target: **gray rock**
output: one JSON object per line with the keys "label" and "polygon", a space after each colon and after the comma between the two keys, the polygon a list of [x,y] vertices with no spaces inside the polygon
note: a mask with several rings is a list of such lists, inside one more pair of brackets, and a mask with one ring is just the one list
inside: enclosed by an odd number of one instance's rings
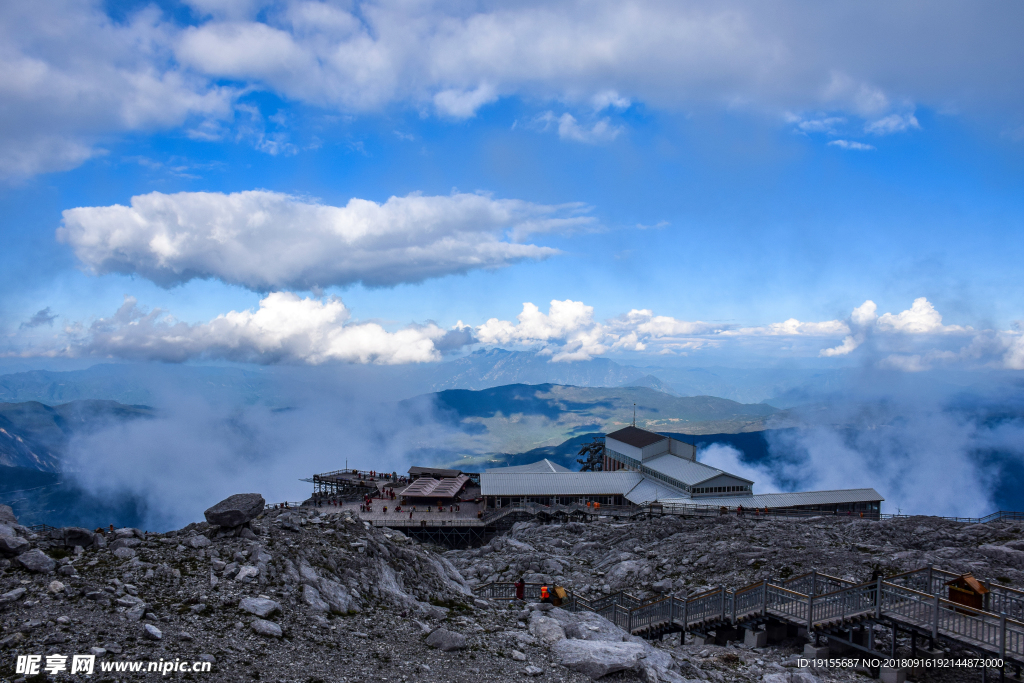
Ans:
{"label": "gray rock", "polygon": [[7,505],[0,505],[0,524],[4,524],[9,525],[18,523],[17,517],[15,516],[11,507]]}
{"label": "gray rock", "polygon": [[30,548],[30,543],[16,534],[15,530],[10,526],[6,524],[0,524],[0,553],[7,555],[16,555],[26,551]]}
{"label": "gray rock", "polygon": [[318,590],[309,584],[303,586],[302,596],[303,600],[308,606],[317,611],[324,612],[330,611],[330,606],[326,601],[322,599]]}
{"label": "gray rock", "polygon": [[332,613],[341,614],[346,614],[359,611],[359,604],[344,586],[337,582],[327,579],[321,579],[319,582],[319,591],[320,595],[328,604]]}
{"label": "gray rock", "polygon": [[127,610],[124,614],[129,621],[136,622],[140,621],[146,612],[147,605],[144,603],[138,603]]}
{"label": "gray rock", "polygon": [[440,628],[433,631],[424,641],[427,645],[446,652],[465,649],[467,646],[467,638],[462,634],[444,629]]}
{"label": "gray rock", "polygon": [[523,652],[516,650],[512,650],[511,655],[512,659],[516,661],[527,661],[527,656]]}
{"label": "gray rock", "polygon": [[109,549],[114,550],[121,548],[133,548],[139,546],[143,542],[139,539],[134,537],[120,537],[109,544]]}
{"label": "gray rock", "polygon": [[135,557],[136,553],[134,549],[127,547],[120,547],[113,549],[112,554],[119,559],[123,560],[127,560]]}
{"label": "gray rock", "polygon": [[637,669],[645,653],[644,645],[640,643],[579,640],[566,639],[555,643],[552,650],[555,660],[562,665],[596,679],[614,672]]}
{"label": "gray rock", "polygon": [[665,578],[652,584],[652,588],[655,592],[662,593],[666,593],[671,592],[673,583],[670,578]]}
{"label": "gray rock", "polygon": [[38,549],[34,549],[22,553],[18,555],[16,560],[19,564],[30,572],[39,573],[49,573],[54,571],[56,564],[54,560]]}
{"label": "gray rock", "polygon": [[0,595],[0,605],[4,605],[16,601],[25,595],[27,591],[24,587],[20,587]]}
{"label": "gray rock", "polygon": [[206,520],[211,524],[223,527],[236,527],[244,524],[262,513],[265,507],[265,501],[261,494],[254,493],[235,494],[220,502],[205,511]]}
{"label": "gray rock", "polygon": [[555,619],[545,616],[540,612],[534,612],[529,625],[529,632],[546,645],[551,645],[566,638],[566,634],[562,626]]}
{"label": "gray rock", "polygon": [[62,530],[64,546],[71,547],[79,546],[83,548],[89,548],[93,543],[94,532],[88,529],[77,527],[67,527]]}
{"label": "gray rock", "polygon": [[163,636],[162,632],[155,625],[149,624],[145,624],[143,630],[143,634],[145,638],[152,640],[161,640]]}
{"label": "gray rock", "polygon": [[543,674],[544,670],[536,666],[531,665],[524,668],[524,673],[529,676],[538,676]]}
{"label": "gray rock", "polygon": [[259,575],[259,568],[251,565],[245,565],[240,568],[234,580],[244,583],[248,583],[250,582]]}
{"label": "gray rock", "polygon": [[251,626],[252,630],[258,634],[265,636],[278,638],[282,636],[283,632],[280,626],[276,623],[257,618],[252,622]]}
{"label": "gray rock", "polygon": [[186,546],[196,549],[203,548],[211,545],[212,541],[204,535],[196,535],[188,538],[185,542]]}
{"label": "gray rock", "polygon": [[265,598],[259,598],[245,597],[239,603],[239,608],[258,617],[263,618],[281,611],[281,605],[275,601]]}

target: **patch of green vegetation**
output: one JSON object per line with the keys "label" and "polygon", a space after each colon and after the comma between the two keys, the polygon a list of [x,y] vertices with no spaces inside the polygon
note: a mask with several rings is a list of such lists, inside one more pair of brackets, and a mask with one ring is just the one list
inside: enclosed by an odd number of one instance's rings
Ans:
{"label": "patch of green vegetation", "polygon": [[996,577],[996,581],[997,581],[1002,584],[1006,585],[1010,585],[1012,582],[1010,578],[1008,577],[998,576],[1000,577]]}
{"label": "patch of green vegetation", "polygon": [[793,571],[791,567],[787,566],[784,566],[779,569],[779,575],[782,579],[786,579],[793,575]]}
{"label": "patch of green vegetation", "polygon": [[57,547],[52,547],[46,550],[46,554],[55,559],[58,560],[65,558],[71,555],[72,551],[66,547],[56,546]]}

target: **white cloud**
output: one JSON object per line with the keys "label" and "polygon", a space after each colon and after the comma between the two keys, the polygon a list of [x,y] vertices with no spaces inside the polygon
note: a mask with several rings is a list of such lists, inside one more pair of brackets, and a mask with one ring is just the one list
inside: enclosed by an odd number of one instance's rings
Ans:
{"label": "white cloud", "polygon": [[865,126],[865,132],[881,135],[885,135],[898,132],[902,132],[912,129],[920,129],[919,123],[914,115],[911,113],[906,115],[893,114],[871,122]]}
{"label": "white cloud", "polygon": [[597,121],[589,127],[581,125],[571,114],[567,113],[557,117],[553,112],[549,111],[537,117],[536,121],[545,131],[552,126],[556,126],[560,139],[592,144],[604,142],[610,142],[617,138],[623,129],[610,123],[610,119],[604,118]]}
{"label": "white cloud", "polygon": [[120,24],[112,21],[99,9],[99,3],[56,0],[36,3],[0,3],[0,125],[0,178],[13,178],[69,169],[104,151],[96,145],[102,136],[119,131],[140,131],[179,126],[196,117],[228,118],[236,89],[217,86],[207,78],[184,70],[175,64],[170,45],[175,28],[164,23],[156,7],[139,11]]}
{"label": "white cloud", "polygon": [[273,293],[261,300],[257,310],[231,311],[205,323],[191,325],[176,321],[159,308],[147,313],[139,308],[134,298],[126,296],[124,305],[111,317],[98,320],[89,326],[70,330],[71,342],[59,353],[72,356],[107,356],[132,359],[182,362],[193,359],[225,359],[244,362],[269,363],[293,362],[311,364],[338,361],[355,363],[404,364],[439,360],[442,356],[435,346],[449,333],[435,325],[411,326],[396,332],[389,332],[377,323],[350,323],[350,313],[339,297],[320,300],[300,297],[290,293]]}
{"label": "white cloud", "polygon": [[841,336],[849,333],[849,327],[841,321],[837,320],[818,322],[803,322],[793,318],[780,323],[772,323],[764,326],[743,328],[723,331],[722,335],[737,336]]}
{"label": "white cloud", "polygon": [[850,150],[867,151],[876,149],[875,147],[869,144],[840,139],[841,140],[834,140],[828,143],[828,145]]}
{"label": "white cloud", "polygon": [[483,84],[473,90],[463,91],[450,89],[439,92],[433,98],[434,105],[441,114],[460,119],[473,117],[479,108],[498,99],[498,95],[495,88],[487,84]]}
{"label": "white cloud", "polygon": [[[97,141],[111,133],[183,126],[198,137],[217,136],[208,122],[230,119],[237,94],[261,88],[291,101],[348,112],[378,111],[395,103],[435,110],[442,115],[465,119],[502,95],[604,110],[642,102],[651,107],[690,111],[695,107],[750,107],[767,111],[831,112],[815,120],[827,133],[829,120],[851,116],[866,118],[869,132],[886,133],[916,127],[913,115],[894,113],[920,105],[982,111],[1019,111],[1022,101],[1021,76],[1002,67],[1024,60],[1016,31],[1022,10],[946,3],[936,11],[908,1],[850,6],[790,2],[771,4],[742,0],[724,4],[598,1],[583,5],[565,0],[536,4],[411,3],[375,0],[345,4],[292,0],[272,4],[254,1],[192,0],[199,18],[188,26],[152,5],[116,22],[104,14],[102,2],[50,1],[0,4],[0,174],[21,175],[69,168],[98,153]],[[613,138],[618,129],[606,121],[584,126],[563,118],[566,138],[591,141]],[[949,49],[949,32],[956,31],[958,50]]]}
{"label": "white cloud", "polygon": [[518,200],[501,200],[478,194],[392,197],[383,203],[354,198],[341,208],[285,194],[259,190],[228,194],[208,193],[149,194],[133,197],[130,206],[83,207],[65,211],[58,238],[72,246],[79,259],[95,273],[135,273],[167,287],[196,278],[213,278],[261,291],[289,287],[305,289],[362,282],[371,286],[386,286],[485,268],[496,268],[527,259],[542,259],[558,253],[555,249],[517,242],[531,234],[592,226],[594,222],[579,204],[555,206],[534,204]]}
{"label": "white cloud", "polygon": [[910,334],[961,333],[972,331],[972,328],[953,325],[943,325],[941,315],[925,297],[921,297],[914,300],[910,309],[902,311],[898,314],[886,313],[877,319],[877,327],[884,331],[892,331]]}

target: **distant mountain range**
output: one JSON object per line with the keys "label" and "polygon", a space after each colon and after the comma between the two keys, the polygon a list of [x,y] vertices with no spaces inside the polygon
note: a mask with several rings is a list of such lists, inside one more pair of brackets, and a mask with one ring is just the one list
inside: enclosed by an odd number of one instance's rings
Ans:
{"label": "distant mountain range", "polygon": [[442,363],[399,366],[343,365],[316,368],[212,366],[147,364],[101,364],[77,371],[33,371],[0,375],[0,401],[16,402],[37,401],[52,405],[87,399],[111,400],[126,404],[156,405],[160,396],[169,392],[201,394],[205,400],[277,406],[287,404],[289,388],[315,374],[321,386],[364,384],[392,390],[395,400],[448,389],[478,390],[514,384],[556,384],[583,387],[641,386],[680,396],[715,396],[745,403],[769,402],[780,409],[812,401],[814,396],[837,391],[849,371],[834,370],[702,368],[658,367],[634,367],[603,358],[571,362],[551,362],[549,357],[530,352],[490,348]]}
{"label": "distant mountain range", "polygon": [[53,406],[48,406],[38,402],[0,403],[0,467],[18,467],[47,472],[60,472],[69,439],[76,433],[85,433],[115,421],[152,416],[152,409],[145,406],[135,405],[123,405],[114,401],[84,400]]}

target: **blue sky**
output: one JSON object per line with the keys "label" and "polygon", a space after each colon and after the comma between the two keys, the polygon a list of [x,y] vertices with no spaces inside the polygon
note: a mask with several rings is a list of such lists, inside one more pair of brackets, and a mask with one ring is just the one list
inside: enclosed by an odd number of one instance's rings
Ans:
{"label": "blue sky", "polygon": [[52,2],[0,9],[5,81],[0,82],[0,208],[5,249],[0,252],[0,351],[7,365],[44,367],[70,358],[182,361],[420,363],[487,345],[540,350],[559,362],[609,355],[636,363],[848,364],[869,362],[905,371],[944,367],[1024,370],[1021,264],[1024,221],[1024,49],[1018,41],[1024,13],[1019,4],[836,3],[816,8],[785,2],[770,14],[756,3],[342,3],[197,0],[182,4]]}

